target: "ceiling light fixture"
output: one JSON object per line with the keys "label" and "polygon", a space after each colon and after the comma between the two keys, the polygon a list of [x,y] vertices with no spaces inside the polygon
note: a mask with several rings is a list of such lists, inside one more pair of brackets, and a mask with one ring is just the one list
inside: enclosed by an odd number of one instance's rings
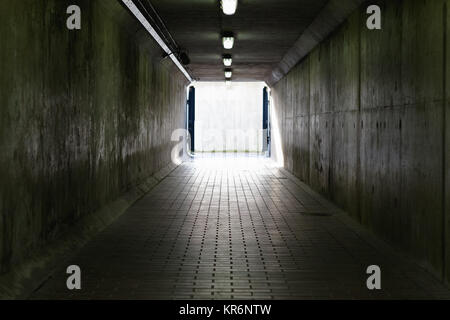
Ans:
{"label": "ceiling light fixture", "polygon": [[239,0],[221,0],[222,9],[224,14],[227,15],[234,15],[237,9],[238,1]]}
{"label": "ceiling light fixture", "polygon": [[155,29],[151,26],[149,22],[144,16],[139,9],[133,2],[132,0],[122,0],[123,4],[128,8],[139,21],[142,25],[153,38],[170,58],[174,63],[190,82],[194,81],[186,70],[182,65],[178,59],[173,53],[172,51],[158,34]]}
{"label": "ceiling light fixture", "polygon": [[232,70],[230,69],[225,69],[225,78],[230,79],[232,76]]}
{"label": "ceiling light fixture", "polygon": [[229,50],[233,48],[235,39],[233,33],[228,32],[223,34],[222,41],[224,49],[225,49]]}
{"label": "ceiling light fixture", "polygon": [[230,55],[224,55],[223,58],[223,62],[226,67],[231,67],[232,63],[232,56]]}

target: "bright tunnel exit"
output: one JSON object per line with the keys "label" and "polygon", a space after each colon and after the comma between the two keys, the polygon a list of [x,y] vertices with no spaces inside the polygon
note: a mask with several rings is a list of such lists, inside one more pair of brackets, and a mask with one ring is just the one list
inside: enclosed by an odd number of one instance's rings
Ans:
{"label": "bright tunnel exit", "polygon": [[206,152],[236,152],[261,153],[267,151],[267,134],[263,129],[263,90],[266,85],[262,82],[195,82],[195,152],[199,153]]}

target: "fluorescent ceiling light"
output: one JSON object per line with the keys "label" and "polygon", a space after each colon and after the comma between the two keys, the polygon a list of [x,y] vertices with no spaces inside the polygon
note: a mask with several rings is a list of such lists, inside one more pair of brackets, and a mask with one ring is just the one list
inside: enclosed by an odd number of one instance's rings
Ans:
{"label": "fluorescent ceiling light", "polygon": [[228,55],[223,57],[223,62],[226,67],[230,67],[232,64],[232,59],[231,55]]}
{"label": "fluorescent ceiling light", "polygon": [[135,5],[132,0],[122,0],[122,1],[139,21],[148,32],[166,53],[171,59],[174,63],[190,82],[193,80],[189,74],[184,68],[179,61],[165,43],[141,12]]}
{"label": "fluorescent ceiling light", "polygon": [[223,13],[226,15],[234,15],[236,11],[238,2],[238,0],[221,0]]}
{"label": "fluorescent ceiling light", "polygon": [[224,36],[223,39],[223,45],[224,49],[226,49],[228,50],[233,48],[234,44],[234,37],[232,36]]}

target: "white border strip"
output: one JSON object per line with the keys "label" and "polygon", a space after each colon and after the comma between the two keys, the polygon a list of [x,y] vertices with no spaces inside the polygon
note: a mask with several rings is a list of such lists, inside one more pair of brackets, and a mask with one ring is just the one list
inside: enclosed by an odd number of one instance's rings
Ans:
{"label": "white border strip", "polygon": [[132,0],[121,0],[130,10],[134,15],[141,23],[144,27],[156,41],[160,46],[167,54],[175,64],[191,83],[193,81],[191,77],[171,51],[155,30],[150,24],[140,11],[135,5]]}

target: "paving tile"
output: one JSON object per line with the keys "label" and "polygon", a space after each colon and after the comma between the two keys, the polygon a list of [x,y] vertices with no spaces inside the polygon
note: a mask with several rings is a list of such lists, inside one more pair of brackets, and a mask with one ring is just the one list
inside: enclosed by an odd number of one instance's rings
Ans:
{"label": "paving tile", "polygon": [[[71,259],[70,264],[80,265],[82,272],[82,291],[69,291],[66,287],[66,266],[61,266],[30,298],[36,299],[278,299],[416,299],[450,298],[449,290],[424,270],[389,253],[358,236],[354,229],[335,216],[337,210],[329,205],[327,201],[290,177],[266,158],[252,157],[240,158],[234,155],[225,160],[217,155],[210,157],[204,156],[181,165],[115,222],[91,241]],[[382,290],[376,292],[366,289],[366,267],[376,263],[382,267]]]}

